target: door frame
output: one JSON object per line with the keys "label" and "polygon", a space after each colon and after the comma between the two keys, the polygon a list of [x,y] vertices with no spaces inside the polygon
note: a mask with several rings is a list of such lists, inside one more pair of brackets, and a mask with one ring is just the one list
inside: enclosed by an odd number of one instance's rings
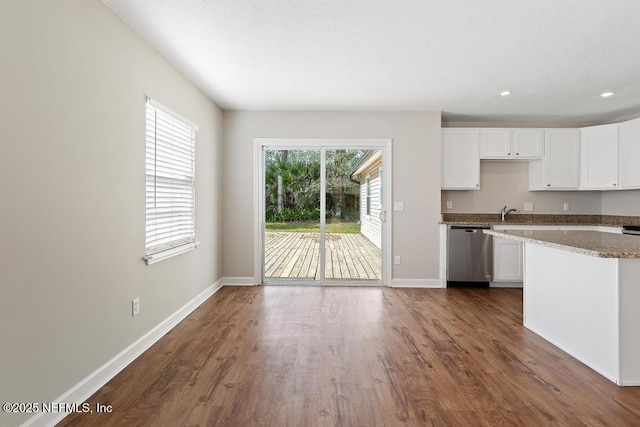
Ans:
{"label": "door frame", "polygon": [[[284,149],[321,150],[321,174],[324,174],[326,165],[323,148],[330,149],[374,149],[382,151],[382,179],[385,186],[382,197],[385,221],[381,225],[381,281],[377,282],[332,281],[328,283],[324,279],[319,282],[313,281],[321,285],[365,285],[390,286],[392,266],[391,261],[392,223],[393,218],[391,206],[392,200],[392,138],[254,138],[254,285],[260,285],[263,281],[265,212],[264,175],[265,168],[263,152],[265,148],[277,150]],[[324,244],[323,227],[321,227],[321,248]],[[325,197],[321,197],[321,209],[326,205]],[[320,262],[324,264],[324,252],[322,249]],[[320,194],[324,195],[326,187],[322,185]],[[296,284],[296,281],[287,280],[286,284]]]}

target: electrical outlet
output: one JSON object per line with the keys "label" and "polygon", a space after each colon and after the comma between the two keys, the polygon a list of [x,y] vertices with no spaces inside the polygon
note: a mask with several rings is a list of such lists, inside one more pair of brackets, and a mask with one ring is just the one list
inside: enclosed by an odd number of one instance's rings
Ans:
{"label": "electrical outlet", "polygon": [[404,203],[401,201],[394,201],[393,205],[394,211],[404,211]]}
{"label": "electrical outlet", "polygon": [[570,209],[569,203],[565,202],[563,204],[563,211],[569,211]]}
{"label": "electrical outlet", "polygon": [[533,211],[534,210],[533,203],[534,202],[524,202],[524,211],[529,212]]}
{"label": "electrical outlet", "polygon": [[136,298],[132,300],[132,316],[136,316],[140,311],[140,303],[139,298]]}
{"label": "electrical outlet", "polygon": [[451,200],[447,200],[446,203],[446,209],[452,209],[453,207],[452,201]]}
{"label": "electrical outlet", "polygon": [[396,265],[402,264],[401,263],[401,257],[399,256],[395,256],[394,263]]}

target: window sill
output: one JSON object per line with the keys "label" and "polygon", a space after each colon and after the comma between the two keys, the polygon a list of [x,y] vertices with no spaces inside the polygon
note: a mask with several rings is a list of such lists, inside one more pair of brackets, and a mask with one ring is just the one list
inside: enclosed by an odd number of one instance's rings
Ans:
{"label": "window sill", "polygon": [[195,242],[170,249],[147,256],[143,257],[143,259],[147,265],[149,265],[171,258],[182,254],[190,251],[196,249],[200,242]]}

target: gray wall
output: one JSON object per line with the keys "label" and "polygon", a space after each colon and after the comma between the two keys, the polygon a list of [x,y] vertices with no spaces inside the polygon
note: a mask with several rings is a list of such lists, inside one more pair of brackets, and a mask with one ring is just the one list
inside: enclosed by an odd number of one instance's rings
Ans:
{"label": "gray wall", "polygon": [[[480,190],[474,191],[442,191],[441,204],[442,213],[459,213],[463,212],[476,213],[497,213],[504,206],[519,208],[524,214],[524,202],[534,202],[534,213],[601,214],[601,193],[594,191],[564,191],[560,192],[552,191],[547,192],[543,191],[533,192],[528,191],[528,162],[522,161],[488,161],[482,160],[480,164]],[[563,202],[569,202],[570,212],[563,212]],[[446,209],[446,200],[452,201],[454,209]]]}
{"label": "gray wall", "polygon": [[602,193],[602,214],[609,215],[621,215],[640,216],[640,190],[627,190],[623,191],[608,191]]}
{"label": "gray wall", "polygon": [[[221,277],[220,221],[221,111],[214,104],[98,0],[4,1],[0,15],[0,122],[2,150],[0,156],[0,326],[0,402],[50,402],[171,315]],[[201,245],[197,250],[148,267],[142,261],[145,245],[145,94],[152,97],[201,126],[197,136],[197,234]],[[29,417],[0,413],[0,425],[16,425]],[[140,296],[141,312],[135,318],[131,316],[131,299]]]}
{"label": "gray wall", "polygon": [[[480,191],[441,191],[441,208],[443,213],[498,213],[503,206],[516,207],[524,213],[524,202],[534,202],[534,213],[604,214],[609,215],[621,215],[640,216],[640,190],[606,191],[542,191],[532,192],[528,191],[528,163],[521,161],[481,161],[480,177],[481,187]],[[570,212],[563,211],[563,202],[568,202],[570,206]],[[453,209],[446,209],[446,200],[452,201]]]}
{"label": "gray wall", "polygon": [[223,197],[223,248],[223,271],[225,276],[238,277],[253,277],[253,209],[254,187],[253,158],[253,137],[311,137],[392,138],[393,164],[393,200],[404,201],[405,211],[394,213],[392,253],[402,257],[402,264],[394,267],[392,274],[393,279],[438,279],[439,248],[438,223],[440,216],[440,207],[437,202],[440,196],[440,112],[418,112],[297,112],[225,111],[223,117],[224,150],[223,183],[225,190]]}

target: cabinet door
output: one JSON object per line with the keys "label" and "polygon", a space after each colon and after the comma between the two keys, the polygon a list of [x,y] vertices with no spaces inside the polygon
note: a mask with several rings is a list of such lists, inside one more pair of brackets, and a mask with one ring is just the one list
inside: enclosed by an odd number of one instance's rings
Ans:
{"label": "cabinet door", "polygon": [[442,129],[442,161],[441,188],[447,190],[475,190],[479,189],[479,171],[480,167],[479,162],[479,131],[476,129]]}
{"label": "cabinet door", "polygon": [[544,187],[547,189],[575,189],[579,187],[579,129],[545,129],[544,160]]}
{"label": "cabinet door", "polygon": [[618,187],[618,124],[588,127],[580,129],[580,188],[587,189],[614,189]]}
{"label": "cabinet door", "polygon": [[494,159],[498,158],[507,158],[513,155],[512,148],[511,133],[511,129],[480,129],[480,158]]}
{"label": "cabinet door", "polygon": [[513,154],[518,158],[542,158],[544,150],[544,130],[540,129],[513,129]]}
{"label": "cabinet door", "polygon": [[494,236],[493,246],[494,248],[494,273],[493,282],[523,282],[523,246],[521,242],[510,239],[498,237]]}
{"label": "cabinet door", "polygon": [[620,157],[619,161],[620,173],[620,186],[623,188],[640,188],[640,167],[638,167],[638,159],[640,159],[640,119],[637,119],[619,124],[619,151]]}

